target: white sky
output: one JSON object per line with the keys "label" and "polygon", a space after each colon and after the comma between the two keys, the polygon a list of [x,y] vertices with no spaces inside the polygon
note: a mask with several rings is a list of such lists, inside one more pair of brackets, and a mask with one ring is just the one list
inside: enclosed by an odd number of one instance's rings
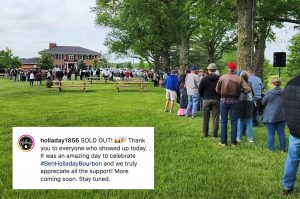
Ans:
{"label": "white sky", "polygon": [[[24,58],[34,57],[38,56],[38,51],[48,48],[49,42],[54,42],[58,45],[62,45],[79,46],[103,53],[107,53],[107,48],[103,45],[106,33],[108,33],[108,29],[96,27],[94,21],[95,17],[94,13],[90,12],[90,8],[94,6],[96,0],[0,0],[0,50],[4,49],[7,47],[13,51],[14,55]],[[274,30],[277,34],[277,40],[271,43],[267,42],[266,55],[267,59],[273,61],[273,52],[287,51],[288,41],[296,32],[293,28],[293,25],[288,25],[284,28],[279,30]],[[132,60],[129,58],[115,60],[121,61]],[[109,61],[114,61],[112,56]]]}
{"label": "white sky", "polygon": [[291,24],[285,23],[283,28],[280,29],[274,28],[274,30],[273,30],[276,34],[276,40],[273,42],[267,42],[265,55],[267,59],[269,59],[273,64],[273,53],[276,52],[287,52],[287,57],[289,53],[288,51],[288,47],[290,44],[289,40],[293,37],[292,36],[299,32],[299,29],[294,29],[295,24]]}

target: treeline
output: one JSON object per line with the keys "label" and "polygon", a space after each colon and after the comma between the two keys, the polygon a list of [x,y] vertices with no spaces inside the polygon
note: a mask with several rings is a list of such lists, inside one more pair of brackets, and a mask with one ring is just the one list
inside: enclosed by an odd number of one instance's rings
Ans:
{"label": "treeline", "polygon": [[189,66],[194,64],[204,67],[210,62],[214,62],[221,66],[223,59],[233,55],[238,64],[241,69],[251,68],[255,69],[258,75],[263,77],[264,55],[267,40],[274,40],[276,36],[272,30],[273,27],[282,27],[284,22],[299,24],[300,14],[300,0],[197,0],[96,0],[96,6],[92,9],[96,14],[96,23],[100,26],[109,27],[112,31],[107,35],[105,43],[111,52],[122,55],[136,56],[148,63],[152,66],[154,70],[162,69],[168,72],[171,68],[180,67],[182,72]]}

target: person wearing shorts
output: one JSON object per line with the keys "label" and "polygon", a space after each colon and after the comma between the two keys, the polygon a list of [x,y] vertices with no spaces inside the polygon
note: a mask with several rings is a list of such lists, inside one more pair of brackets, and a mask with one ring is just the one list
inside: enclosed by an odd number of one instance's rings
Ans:
{"label": "person wearing shorts", "polygon": [[166,97],[165,112],[173,112],[174,101],[176,100],[177,94],[179,87],[179,83],[177,75],[177,71],[173,70],[171,71],[171,75],[167,78],[166,83]]}

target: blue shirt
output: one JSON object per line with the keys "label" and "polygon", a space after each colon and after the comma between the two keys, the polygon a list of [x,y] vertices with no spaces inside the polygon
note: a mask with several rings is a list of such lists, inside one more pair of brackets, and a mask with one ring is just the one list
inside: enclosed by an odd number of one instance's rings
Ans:
{"label": "blue shirt", "polygon": [[179,89],[179,83],[178,78],[177,76],[172,74],[173,75],[168,76],[167,80],[166,81],[166,89],[172,90],[177,92]]}
{"label": "blue shirt", "polygon": [[262,87],[262,82],[260,78],[254,75],[249,75],[249,79],[248,80],[251,84],[253,91],[254,95],[254,99],[257,100],[263,98],[261,97]]}

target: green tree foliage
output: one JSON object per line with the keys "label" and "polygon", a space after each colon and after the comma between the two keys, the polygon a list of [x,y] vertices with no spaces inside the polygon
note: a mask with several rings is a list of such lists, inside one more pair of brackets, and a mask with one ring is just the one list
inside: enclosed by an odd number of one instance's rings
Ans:
{"label": "green tree foliage", "polygon": [[298,33],[290,40],[290,44],[289,49],[290,54],[288,55],[287,66],[284,70],[284,74],[286,78],[292,78],[300,74],[300,33]]}
{"label": "green tree foliage", "polygon": [[20,61],[17,57],[13,55],[12,51],[7,48],[6,50],[1,50],[0,53],[0,69],[9,68],[7,69],[13,68],[17,68],[21,66],[21,62]]}
{"label": "green tree foliage", "polygon": [[236,49],[237,37],[236,27],[237,21],[236,5],[234,0],[224,0],[222,1],[198,1],[197,5],[191,8],[193,15],[198,21],[198,26],[194,32],[192,39],[193,41],[193,47],[200,49],[201,48],[205,50],[204,52],[207,58],[206,59],[205,64],[209,62],[217,62],[222,56],[224,52],[227,52],[233,49]]}
{"label": "green tree foliage", "polygon": [[78,64],[78,69],[85,70],[87,69],[87,64],[82,60],[80,60]]}
{"label": "green tree foliage", "polygon": [[263,79],[263,85],[264,91],[270,90],[271,88],[271,83],[270,85],[272,77],[277,76],[278,76],[279,73],[278,68],[273,67],[273,65],[269,60],[265,60],[264,62],[263,71],[263,75],[264,75],[262,79]]}
{"label": "green tree foliage", "polygon": [[55,66],[53,64],[53,60],[52,56],[48,53],[44,53],[46,52],[42,53],[38,60],[37,66],[41,69],[46,69],[44,70],[51,69]]}
{"label": "green tree foliage", "polygon": [[130,69],[134,68],[132,66],[132,63],[131,62],[127,62],[126,64],[126,68]]}
{"label": "green tree foliage", "polygon": [[109,63],[108,64],[108,59],[104,56],[103,55],[99,61],[99,64],[100,68],[107,68]]}
{"label": "green tree foliage", "polygon": [[179,30],[178,19],[180,18],[180,14],[178,5],[178,1],[173,1],[153,0],[147,1],[133,0],[111,1],[97,0],[97,7],[93,9],[97,13],[96,22],[98,25],[112,28],[112,32],[108,36],[105,43],[109,48],[113,52],[124,55],[136,54],[140,57],[145,59],[150,62],[154,62],[154,60],[157,56],[162,57],[162,61],[165,67],[169,67],[170,47],[179,40]]}
{"label": "green tree foliage", "polygon": [[257,0],[258,4],[263,6],[259,7],[260,11],[260,12],[257,18],[258,21],[264,21],[283,22],[287,22],[291,23],[300,24],[300,0],[275,0],[277,1],[271,0]]}
{"label": "green tree foliage", "polygon": [[100,66],[100,61],[96,59],[95,58],[92,62],[92,65],[93,69],[99,68]]}
{"label": "green tree foliage", "polygon": [[236,62],[237,58],[237,52],[236,50],[232,50],[230,51],[226,51],[223,55],[221,59],[217,62],[217,66],[220,73],[221,74],[226,74],[228,73],[228,69],[227,67],[228,63],[233,61]]}

